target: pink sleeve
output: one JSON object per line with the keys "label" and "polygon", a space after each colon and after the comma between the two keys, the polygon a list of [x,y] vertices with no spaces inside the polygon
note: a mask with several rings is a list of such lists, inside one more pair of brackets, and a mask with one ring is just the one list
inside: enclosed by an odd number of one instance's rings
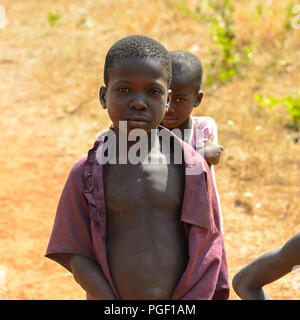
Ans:
{"label": "pink sleeve", "polygon": [[59,202],[52,232],[45,256],[59,263],[71,272],[69,261],[70,254],[80,255],[85,256],[91,259],[95,259],[93,251],[88,205],[83,195],[84,188],[83,181],[83,170],[85,159],[82,159],[73,166],[68,177],[62,192]]}
{"label": "pink sleeve", "polygon": [[204,118],[200,125],[200,129],[203,130],[203,134],[204,142],[205,144],[211,135],[214,137],[213,142],[214,144],[218,144],[218,136],[217,125],[214,119],[210,117],[202,117]]}

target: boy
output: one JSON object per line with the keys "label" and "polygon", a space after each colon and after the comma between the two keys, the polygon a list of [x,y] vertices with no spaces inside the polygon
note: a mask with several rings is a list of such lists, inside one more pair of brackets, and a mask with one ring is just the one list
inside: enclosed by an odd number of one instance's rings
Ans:
{"label": "boy", "polygon": [[241,299],[250,300],[269,300],[271,299],[263,288],[263,286],[275,281],[292,271],[300,267],[300,233],[298,233],[291,238],[279,249],[271,251],[262,255],[241,269],[234,277],[232,283],[234,289]]}
{"label": "boy", "polygon": [[[100,102],[107,110],[113,125],[116,149],[114,161],[104,164],[100,161],[104,156],[105,134],[99,137],[87,157],[76,163],[71,170],[59,202],[54,225],[46,256],[58,262],[72,272],[75,279],[87,293],[87,299],[131,300],[176,299],[228,299],[229,291],[226,260],[223,241],[220,231],[215,193],[208,167],[202,157],[167,130],[161,129],[174,139],[174,145],[179,143],[185,159],[184,164],[176,164],[174,160],[174,152],[163,149],[156,128],[162,121],[170,100],[171,65],[167,50],[158,42],[145,36],[129,36],[116,42],[107,53],[104,70],[105,87],[100,88]],[[133,145],[129,137],[138,129],[143,132],[147,140],[155,136],[146,150],[148,159],[171,158],[169,162],[160,164],[128,163],[124,160],[124,146],[121,142],[126,137],[125,156],[129,155]],[[196,167],[202,166],[203,170],[192,175],[187,175],[194,166],[191,159],[195,160]],[[122,121],[127,123],[126,127],[121,126]]]}
{"label": "boy", "polygon": [[[203,69],[200,60],[194,55],[186,51],[177,50],[169,53],[172,61],[172,79],[171,83],[172,97],[170,105],[162,123],[163,126],[171,130],[176,134],[174,128],[181,130],[181,137],[196,150],[202,154],[209,165],[213,179],[214,185],[216,190],[215,172],[213,165],[218,165],[223,147],[218,144],[217,126],[215,121],[210,117],[191,117],[192,110],[200,104],[204,93],[200,90],[201,86]],[[218,193],[217,193],[221,222],[221,228],[223,234],[223,226],[220,202]],[[186,131],[190,134],[185,134]]]}

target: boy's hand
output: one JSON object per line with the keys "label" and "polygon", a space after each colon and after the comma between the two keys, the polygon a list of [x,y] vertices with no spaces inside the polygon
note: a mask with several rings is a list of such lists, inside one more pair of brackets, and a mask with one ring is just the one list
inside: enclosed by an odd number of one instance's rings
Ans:
{"label": "boy's hand", "polygon": [[219,161],[220,160],[221,154],[224,148],[221,145],[212,143],[213,139],[213,136],[210,136],[207,142],[205,143],[204,148],[204,157],[207,162],[211,165],[217,165]]}

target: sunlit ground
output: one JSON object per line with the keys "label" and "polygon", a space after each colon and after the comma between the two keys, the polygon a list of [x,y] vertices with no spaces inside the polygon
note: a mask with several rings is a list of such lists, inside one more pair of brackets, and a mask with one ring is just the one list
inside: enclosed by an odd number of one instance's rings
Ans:
{"label": "sunlit ground", "polygon": [[[210,71],[208,64],[211,60],[210,48],[215,46],[210,33],[208,22],[189,18],[169,3],[173,1],[90,1],[63,0],[57,1],[25,1],[7,0],[0,3],[6,8],[7,26],[0,30],[0,74],[1,140],[0,157],[1,174],[0,197],[0,265],[5,276],[5,285],[0,286],[0,299],[85,299],[85,294],[65,269],[44,257],[54,219],[57,203],[65,180],[72,165],[91,148],[98,131],[110,124],[106,111],[102,110],[98,101],[98,88],[103,83],[102,74],[106,51],[117,39],[130,34],[143,34],[155,38],[171,50],[181,49],[190,50],[200,58],[205,66],[205,78]],[[203,87],[204,97],[202,104],[192,114],[212,116],[218,124],[220,143],[225,147],[220,164],[216,168],[218,190],[221,196],[230,283],[234,274],[244,265],[261,254],[279,247],[300,229],[300,170],[300,145],[293,140],[297,133],[289,127],[290,117],[282,104],[269,112],[256,104],[254,94],[277,96],[296,95],[300,81],[300,29],[288,31],[284,26],[288,18],[285,1],[242,1],[237,1],[233,15],[238,46],[251,48],[252,60],[241,68],[241,76],[221,86]],[[299,271],[290,274],[265,288],[273,299],[300,299]],[[61,15],[52,26],[47,15],[50,10]],[[238,299],[232,289],[229,299]]]}

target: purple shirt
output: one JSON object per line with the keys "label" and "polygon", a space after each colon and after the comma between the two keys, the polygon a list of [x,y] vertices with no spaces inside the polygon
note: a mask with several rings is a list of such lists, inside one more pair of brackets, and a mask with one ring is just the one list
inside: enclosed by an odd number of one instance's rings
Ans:
{"label": "purple shirt", "polygon": [[[228,299],[229,295],[228,275],[226,257],[222,235],[220,228],[220,222],[217,199],[210,171],[204,159],[193,149],[189,145],[178,139],[183,148],[185,167],[185,187],[181,215],[181,220],[185,225],[188,234],[189,256],[187,267],[173,293],[171,299],[176,300],[191,300]],[[46,253],[47,257],[59,263],[72,273],[69,261],[69,254],[81,255],[94,260],[100,265],[104,274],[116,297],[120,297],[112,279],[108,264],[106,250],[106,218],[105,197],[103,176],[105,172],[105,165],[100,165],[96,158],[97,149],[103,145],[104,138],[102,134],[97,140],[87,156],[76,163],[71,170],[64,187],[58,206],[51,236]],[[92,299],[87,293],[87,299]]]}

